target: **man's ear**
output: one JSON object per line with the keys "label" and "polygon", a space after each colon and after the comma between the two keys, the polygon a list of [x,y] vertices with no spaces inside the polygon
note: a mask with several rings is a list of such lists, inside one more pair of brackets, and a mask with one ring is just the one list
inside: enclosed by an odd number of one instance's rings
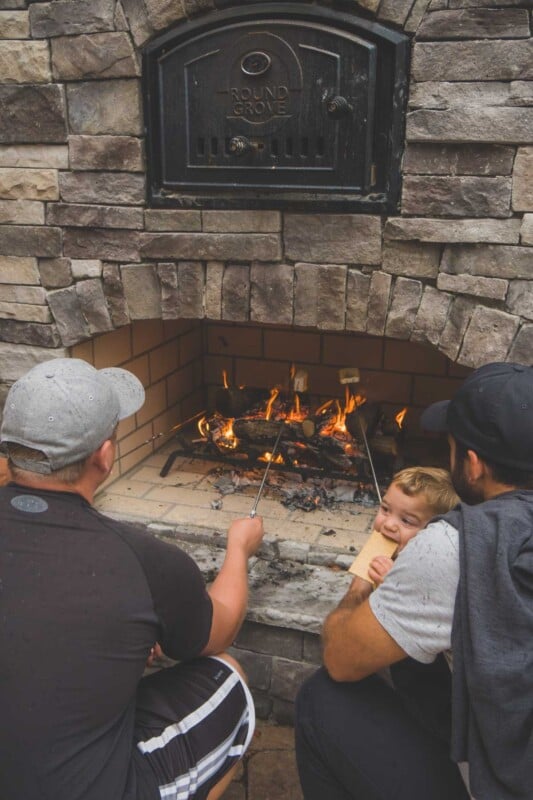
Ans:
{"label": "man's ear", "polygon": [[113,440],[107,439],[102,444],[98,450],[93,453],[92,458],[94,466],[107,477],[112,470],[115,458],[115,444]]}
{"label": "man's ear", "polygon": [[464,463],[465,467],[465,473],[468,480],[473,483],[485,477],[487,468],[485,463],[474,450],[467,450],[465,461]]}

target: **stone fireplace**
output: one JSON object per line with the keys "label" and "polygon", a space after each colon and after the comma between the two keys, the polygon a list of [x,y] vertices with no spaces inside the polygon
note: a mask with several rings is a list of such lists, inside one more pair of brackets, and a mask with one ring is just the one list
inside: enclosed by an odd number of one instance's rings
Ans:
{"label": "stone fireplace", "polygon": [[[127,517],[140,504],[165,536],[181,514],[176,505],[190,504],[193,528],[212,525],[213,516],[202,515],[186,464],[178,488],[174,477],[158,486],[159,446],[172,447],[171,428],[210,405],[225,369],[234,385],[287,386],[293,363],[307,370],[313,394],[323,399],[341,395],[338,368],[358,367],[366,392],[393,412],[407,405],[409,433],[416,432],[419,412],[428,402],[449,396],[469,369],[497,359],[533,364],[533,84],[532,10],[530,0],[348,0],[320,5],[360,21],[363,29],[373,22],[410,42],[406,119],[400,136],[401,180],[396,208],[309,206],[288,200],[253,203],[196,199],[190,193],[169,209],[149,201],[142,88],[143,54],[159,36],[208,23],[253,4],[222,0],[0,0],[0,400],[18,377],[34,364],[53,357],[76,356],[102,366],[125,366],[137,374],[148,392],[144,409],[119,427],[119,458],[101,507]],[[278,554],[323,564],[316,547],[329,523],[277,517],[273,510],[272,527],[282,527]],[[291,699],[279,665],[288,652],[286,636],[253,628],[280,618],[272,610],[256,614],[244,638],[278,667],[279,698]],[[315,635],[323,607],[315,620],[282,621],[297,661],[317,659]],[[327,556],[334,560],[368,533],[373,514],[363,512],[341,524]],[[249,497],[218,512],[222,530],[233,515],[247,512]]]}
{"label": "stone fireplace", "polygon": [[[137,371],[149,391],[147,407],[121,430],[120,472],[124,472],[161,442],[137,446],[205,406],[225,367],[235,382],[285,382],[290,360],[311,367],[317,395],[339,392],[332,378],[336,367],[349,364],[367,370],[381,402],[412,405],[411,420],[425,402],[447,394],[466,369],[500,358],[530,363],[533,338],[531,278],[533,266],[533,145],[533,65],[530,4],[431,0],[367,0],[339,5],[339,12],[367,26],[372,22],[412,40],[407,121],[403,149],[401,202],[398,214],[334,213],[294,210],[285,200],[280,208],[196,208],[193,196],[173,208],[148,207],[141,94],[141,54],[163,31],[217,19],[217,4],[160,0],[2,0],[0,14],[0,61],[2,68],[0,127],[0,374],[2,395],[21,373],[38,361],[72,353],[98,364],[124,364]],[[239,3],[221,3],[227,13],[238,16]]]}

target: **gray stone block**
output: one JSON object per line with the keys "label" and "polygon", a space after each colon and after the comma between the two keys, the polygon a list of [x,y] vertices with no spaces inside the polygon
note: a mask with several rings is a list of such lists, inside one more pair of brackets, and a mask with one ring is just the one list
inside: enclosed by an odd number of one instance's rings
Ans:
{"label": "gray stone block", "polygon": [[20,168],[6,168],[0,167],[0,198],[9,199],[58,200],[58,174],[56,170],[46,169]]}
{"label": "gray stone block", "polygon": [[387,316],[392,279],[391,275],[383,272],[374,272],[371,277],[370,290],[368,301],[368,310],[367,333],[380,336],[384,335]]}
{"label": "gray stone block", "polygon": [[180,0],[144,0],[144,3],[149,21],[155,30],[160,30],[166,28],[185,17],[185,11],[183,4]]}
{"label": "gray stone block", "polygon": [[[514,314],[519,315],[529,320],[533,320],[533,281],[516,280],[509,283],[509,292],[507,297],[506,306],[509,311]],[[530,358],[533,364],[533,351]]]}
{"label": "gray stone block", "polygon": [[1,225],[0,230],[0,255],[14,256],[53,257],[61,255],[61,230],[55,227],[6,225]]}
{"label": "gray stone block", "polygon": [[520,363],[530,366],[532,364],[533,342],[533,324],[525,324],[520,329],[514,340],[508,355],[509,361]]}
{"label": "gray stone block", "polygon": [[44,225],[44,203],[30,200],[0,200],[0,224]]}
{"label": "gray stone block", "polygon": [[138,62],[130,37],[124,32],[110,32],[87,35],[59,37],[51,40],[52,66],[54,79],[58,81],[126,77],[134,77],[140,74]]}
{"label": "gray stone block", "polygon": [[211,211],[207,210],[202,212],[202,228],[204,232],[234,233],[264,233],[281,231],[281,213],[277,211],[259,211],[255,210],[229,211]]}
{"label": "gray stone block", "polygon": [[139,261],[138,233],[130,230],[100,229],[85,229],[67,228],[64,233],[64,255],[73,259],[91,260],[95,259],[105,261]]}
{"label": "gray stone block", "polygon": [[223,262],[217,261],[208,261],[206,267],[205,302],[205,314],[207,319],[217,320],[222,318],[222,286],[224,270],[224,266]]}
{"label": "gray stone block", "polygon": [[143,171],[143,161],[142,144],[139,138],[124,136],[114,136],[100,135],[98,136],[69,136],[69,145],[70,162],[72,170],[101,170],[135,172]]}
{"label": "gray stone block", "polygon": [[511,182],[509,178],[501,177],[477,177],[465,176],[457,177],[431,176],[405,176],[402,197],[402,209],[404,214],[447,216],[458,217],[462,216],[473,217],[508,217],[512,214],[510,210],[511,196]]}
{"label": "gray stone block", "polygon": [[178,287],[177,265],[174,263],[161,263],[157,265],[157,274],[159,279],[161,290],[161,310],[163,319],[174,319],[178,318]]}
{"label": "gray stone block", "polygon": [[143,130],[139,81],[129,79],[117,79],[113,80],[71,84],[67,85],[68,115],[71,133],[78,134],[142,135]]}
{"label": "gray stone block", "polygon": [[61,88],[53,84],[48,85],[19,85],[0,86],[0,142],[7,143],[61,143],[67,140],[64,96]]}
{"label": "gray stone block", "polygon": [[417,81],[463,81],[466,75],[470,81],[505,80],[528,79],[533,77],[533,61],[531,57],[531,43],[527,41],[517,41],[509,40],[487,41],[421,43],[415,44],[412,65],[412,76]]}
{"label": "gray stone block", "polygon": [[297,693],[302,683],[316,671],[316,665],[293,661],[286,658],[273,657],[272,670],[271,695],[275,698],[290,702],[294,702]]}
{"label": "gray stone block", "polygon": [[503,145],[481,144],[454,144],[410,143],[404,157],[403,167],[405,174],[460,175],[475,175],[482,176],[511,175],[515,156],[515,148]]}
{"label": "gray stone block", "polygon": [[250,284],[250,269],[249,265],[229,264],[225,268],[222,280],[222,319],[230,321],[249,321],[250,296],[251,289]]}
{"label": "gray stone block", "polygon": [[136,205],[144,203],[144,176],[129,173],[79,172],[60,173],[59,184],[61,198],[64,202],[102,205],[106,204],[113,205]]}
{"label": "gray stone block", "polygon": [[4,285],[0,283],[0,301],[17,304],[21,303],[39,305],[46,305],[46,292],[44,288],[39,286],[21,286],[10,284]]}
{"label": "gray stone block", "polygon": [[[29,38],[30,33],[29,26],[29,19],[28,12],[24,10],[5,10],[0,13],[0,39],[17,39],[17,40]],[[16,4],[9,4],[13,6]]]}
{"label": "gray stone block", "polygon": [[362,332],[366,331],[371,277],[357,270],[349,269],[347,274],[346,297],[346,329],[350,331],[358,331]]}
{"label": "gray stone block", "polygon": [[294,325],[305,327],[313,327],[317,325],[318,318],[317,314],[318,302],[318,288],[320,265],[309,263],[298,263],[295,265],[294,294]]}
{"label": "gray stone block", "polygon": [[161,303],[160,286],[155,265],[147,264],[134,264],[121,266],[121,275],[125,296],[129,311],[130,319],[156,319],[161,317]]}
{"label": "gray stone block", "polygon": [[56,328],[54,325],[3,319],[0,322],[0,341],[33,346],[49,348],[54,348],[60,346],[60,339]]}
{"label": "gray stone block", "polygon": [[287,257],[296,261],[344,264],[348,263],[363,264],[379,264],[381,260],[381,222],[379,217],[351,214],[312,214],[308,215],[296,214],[286,214],[284,230],[285,252]]}
{"label": "gray stone block", "polygon": [[346,266],[326,264],[320,266],[318,273],[318,285],[317,308],[318,319],[317,328],[325,330],[344,330],[346,322],[346,296],[347,274],[348,270]]}
{"label": "gray stone block", "polygon": [[180,261],[178,264],[177,279],[178,299],[178,312],[177,317],[185,319],[203,319],[205,314],[204,309],[205,267],[203,263],[196,261]]}
{"label": "gray stone block", "polygon": [[395,275],[400,275],[415,278],[435,278],[438,273],[441,248],[437,245],[429,245],[413,244],[405,242],[391,242],[384,245],[382,271]]}
{"label": "gray stone block", "polygon": [[156,32],[149,20],[147,14],[146,6],[143,0],[121,0],[122,7],[134,40],[137,46],[140,47]]}
{"label": "gray stone block", "polygon": [[508,105],[515,106],[529,106],[533,105],[533,87],[531,81],[515,81],[510,83],[510,92],[508,101]]}
{"label": "gray stone block", "polygon": [[19,284],[39,284],[39,272],[37,266],[37,259],[30,257],[18,257],[6,255],[0,256],[0,283]]}
{"label": "gray stone block", "polygon": [[236,646],[254,652],[275,656],[281,656],[287,659],[301,661],[303,653],[303,632],[270,626],[252,622],[245,622],[236,639]]}
{"label": "gray stone block", "polygon": [[427,15],[418,29],[417,40],[460,39],[501,39],[526,38],[530,35],[528,14],[526,9],[498,9],[481,8],[477,9],[444,10]]}
{"label": "gray stone block", "polygon": [[48,300],[51,311],[56,322],[58,331],[63,345],[70,346],[90,337],[91,333],[90,329],[83,315],[79,296],[76,291],[76,286],[71,287],[48,292]]}
{"label": "gray stone block", "polygon": [[145,226],[147,231],[153,231],[157,232],[172,231],[181,232],[179,231],[197,232],[201,231],[202,223],[201,211],[194,211],[146,209],[145,214]]}
{"label": "gray stone block", "polygon": [[526,247],[499,245],[468,246],[446,247],[443,256],[441,267],[441,271],[455,274],[468,274],[499,278],[531,278],[533,267],[533,253],[530,248]]}
{"label": "gray stone block", "polygon": [[504,300],[506,296],[509,285],[508,281],[504,279],[483,277],[461,274],[463,275],[454,275],[443,273],[438,276],[437,283],[437,289],[444,291],[448,291],[457,294],[465,294],[497,300]]}
{"label": "gray stone block", "polygon": [[65,145],[11,144],[9,145],[0,145],[0,166],[5,167],[19,167],[62,169],[68,169],[69,164],[68,153],[68,147]]}
{"label": "gray stone block", "polygon": [[452,295],[447,294],[438,290],[431,286],[425,286],[421,302],[414,321],[411,337],[411,341],[427,344],[437,347],[447,321],[452,301]]}
{"label": "gray stone block", "polygon": [[510,106],[519,104],[510,102],[511,96],[511,83],[500,81],[468,81],[457,82],[428,80],[418,83],[413,82],[410,89],[409,104],[409,109],[424,109],[439,110],[472,108],[494,106]]}
{"label": "gray stone block", "polygon": [[93,335],[113,330],[113,326],[104,295],[101,279],[91,279],[81,281],[76,283],[76,292],[80,301],[81,309],[90,331]]}
{"label": "gray stone block", "polygon": [[482,107],[478,106],[469,108],[454,108],[450,110],[418,110],[411,112],[408,116],[406,133],[408,141],[415,142],[431,141],[450,142],[456,141],[504,144],[508,143],[529,144],[531,137],[531,129],[533,125],[533,108],[512,108]]}
{"label": "gray stone block", "polygon": [[143,208],[127,208],[119,206],[109,206],[58,203],[48,204],[47,215],[47,224],[69,227],[78,227],[113,228],[139,230],[143,228]]}
{"label": "gray stone block", "polygon": [[2,77],[2,83],[30,84],[51,83],[48,46],[46,42],[23,40],[0,40],[0,73]]}
{"label": "gray stone block", "polygon": [[123,286],[118,265],[114,264],[104,264],[102,277],[103,279],[103,287],[111,317],[114,327],[120,327],[130,323],[128,308],[124,294]]}
{"label": "gray stone block", "polygon": [[71,263],[69,258],[57,258],[53,259],[39,259],[38,266],[38,270],[41,282],[43,286],[49,289],[62,288],[67,286],[72,283]]}
{"label": "gray stone block", "polygon": [[412,280],[400,277],[395,280],[391,303],[388,314],[385,331],[385,335],[392,338],[409,339],[411,335],[414,321],[422,298],[423,284],[419,281]]}
{"label": "gray stone block", "polygon": [[414,218],[391,218],[385,224],[385,240],[395,240],[427,242],[456,243],[487,243],[518,244],[520,233],[520,220],[512,218],[503,220],[491,219],[440,219]]}
{"label": "gray stone block", "polygon": [[34,366],[38,364],[53,358],[64,358],[68,356],[68,351],[62,347],[55,349],[44,347],[14,345],[10,343],[0,343],[0,374],[4,382],[13,382],[17,380]]}
{"label": "gray stone block", "polygon": [[141,253],[145,258],[165,259],[232,260],[261,261],[278,261],[281,252],[279,236],[274,234],[212,234],[190,233],[147,233],[142,235]]}
{"label": "gray stone block", "polygon": [[262,264],[254,263],[251,268],[250,278],[251,282],[250,315],[250,321],[283,324],[292,324],[293,318],[293,299],[294,269],[291,265],[279,264]]}
{"label": "gray stone block", "polygon": [[392,23],[401,26],[403,26],[406,21],[413,4],[413,0],[382,0],[379,7],[378,18],[380,21]]}
{"label": "gray stone block", "polygon": [[524,245],[533,245],[533,214],[524,214],[520,232],[521,234],[521,243]]}
{"label": "gray stone block", "polygon": [[303,661],[309,664],[320,665],[322,664],[322,650],[321,637],[317,634],[304,633],[303,648]]}
{"label": "gray stone block", "polygon": [[513,171],[512,202],[512,206],[515,211],[533,211],[533,146],[518,149]]}
{"label": "gray stone block", "polygon": [[100,260],[78,259],[73,259],[71,262],[71,270],[74,280],[84,280],[88,278],[100,278],[102,274],[102,263]]}
{"label": "gray stone block", "polygon": [[456,297],[453,301],[442,335],[439,342],[439,350],[443,352],[450,360],[455,361],[462,345],[465,332],[469,324],[473,311],[476,305],[472,299],[461,297]]}
{"label": "gray stone block", "polygon": [[8,302],[0,302],[0,318],[9,319],[39,323],[46,323],[51,322],[51,316],[49,308],[46,306],[22,303]]}
{"label": "gray stone block", "polygon": [[499,310],[478,305],[474,310],[457,360],[462,365],[474,368],[493,361],[505,361],[518,329],[520,322],[519,318]]}
{"label": "gray stone block", "polygon": [[267,691],[270,689],[272,670],[272,657],[268,655],[260,654],[235,647],[230,647],[229,652],[242,666],[248,678],[248,685],[252,690],[257,689]]}
{"label": "gray stone block", "polygon": [[30,8],[30,21],[32,37],[43,38],[94,32],[112,31],[114,27],[114,12],[115,0],[54,0],[54,2],[33,2]]}

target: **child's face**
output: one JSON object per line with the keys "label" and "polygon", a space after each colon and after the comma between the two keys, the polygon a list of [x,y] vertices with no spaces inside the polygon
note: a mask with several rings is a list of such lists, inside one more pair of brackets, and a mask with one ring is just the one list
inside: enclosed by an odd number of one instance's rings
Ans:
{"label": "child's face", "polygon": [[427,523],[432,518],[433,514],[423,494],[412,496],[406,495],[396,484],[392,483],[387,490],[382,499],[381,505],[375,520],[374,527],[379,532],[399,543],[398,551],[402,550],[409,540],[415,536]]}

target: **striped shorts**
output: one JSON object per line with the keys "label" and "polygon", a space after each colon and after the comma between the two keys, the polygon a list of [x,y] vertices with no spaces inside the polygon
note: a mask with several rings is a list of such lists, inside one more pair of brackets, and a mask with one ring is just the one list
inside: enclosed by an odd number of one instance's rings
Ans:
{"label": "striped shorts", "polygon": [[255,728],[255,714],[253,701],[248,688],[236,670],[226,662],[216,657],[204,657],[163,670],[142,679],[138,691],[134,737],[136,746],[134,760],[137,781],[137,800],[205,800],[210,790],[242,756],[249,744]]}

